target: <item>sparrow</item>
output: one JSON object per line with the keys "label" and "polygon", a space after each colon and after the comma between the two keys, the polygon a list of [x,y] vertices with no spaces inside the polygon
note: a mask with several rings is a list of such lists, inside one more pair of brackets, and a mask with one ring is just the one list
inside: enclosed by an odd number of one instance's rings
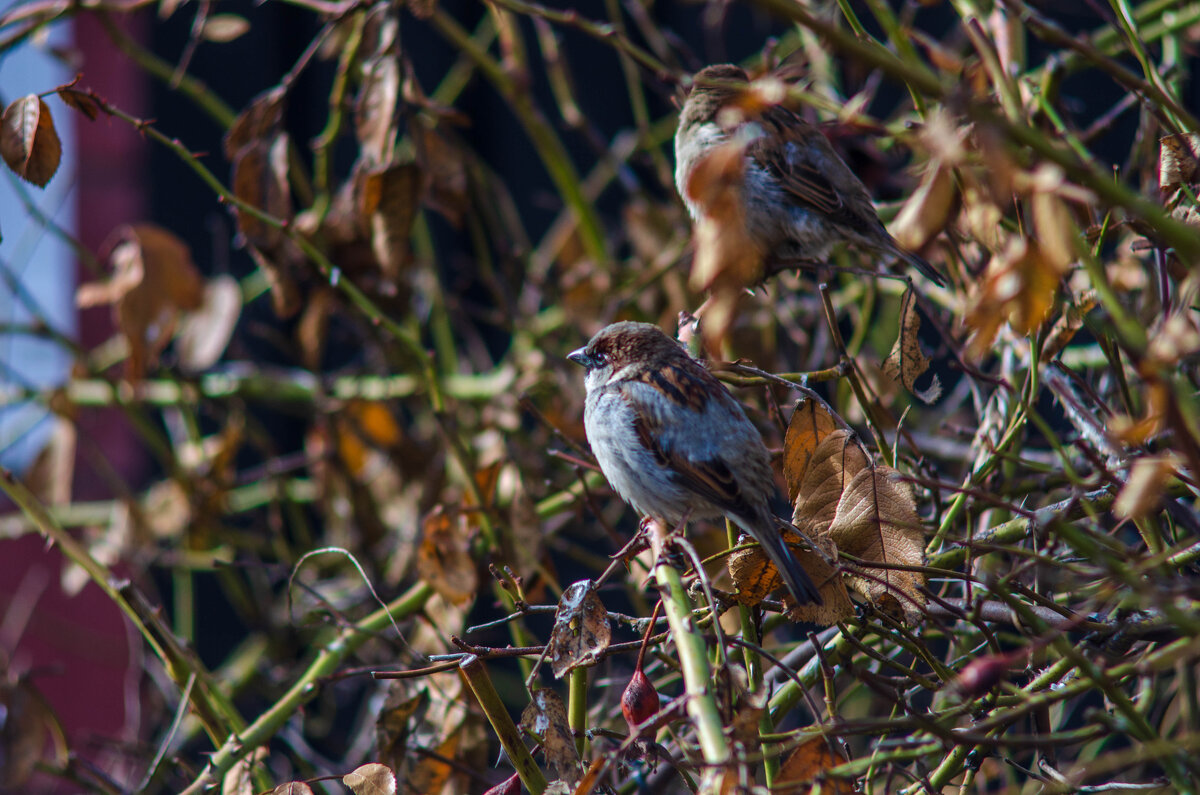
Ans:
{"label": "sparrow", "polygon": [[784,524],[769,507],[777,495],[769,453],[758,431],[723,384],[677,342],[654,325],[620,321],[601,330],[584,346],[566,357],[586,369],[585,433],[603,473],[617,494],[638,512],[673,527],[690,518],[726,517],[760,543],[798,604],[822,603],[817,588],[786,546],[780,529]]}
{"label": "sparrow", "polygon": [[694,222],[699,220],[703,209],[689,197],[688,184],[696,167],[719,147],[732,142],[745,142],[744,176],[739,187],[747,236],[758,243],[762,255],[773,262],[800,261],[825,261],[834,245],[843,240],[902,260],[939,285],[946,284],[942,275],[921,257],[901,249],[880,221],[866,188],[817,127],[785,107],[751,96],[747,72],[734,64],[709,65],[694,76],[693,87],[682,108],[675,138],[676,186]]}

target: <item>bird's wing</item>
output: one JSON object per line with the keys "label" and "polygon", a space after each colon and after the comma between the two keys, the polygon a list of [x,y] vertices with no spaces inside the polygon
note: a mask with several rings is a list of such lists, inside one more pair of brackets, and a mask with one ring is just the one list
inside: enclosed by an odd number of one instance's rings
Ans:
{"label": "bird's wing", "polygon": [[[716,450],[715,440],[705,439],[704,434],[711,433],[702,419],[702,414],[714,411],[737,411],[732,398],[708,371],[697,365],[695,369],[673,366],[648,371],[644,376],[646,388],[625,390],[625,395],[633,410],[633,425],[637,439],[670,474],[674,481],[727,513],[747,517],[758,515],[755,507],[742,491],[733,472]],[[656,410],[647,393],[649,388],[686,410],[685,414],[696,421],[681,428],[677,420],[668,425],[662,410]],[[720,400],[719,406],[710,406],[709,401]],[[687,445],[680,443],[680,437],[687,437]],[[682,452],[685,446],[691,451],[691,455]],[[678,417],[678,411],[673,411],[671,416]]]}
{"label": "bird's wing", "polygon": [[818,147],[823,155],[828,148],[827,158],[838,159],[821,132],[786,108],[776,107],[764,113],[758,121],[765,133],[751,143],[747,153],[770,173],[790,199],[799,205],[828,216],[838,215],[846,210],[845,196],[829,178],[825,169],[806,154],[805,147]]}

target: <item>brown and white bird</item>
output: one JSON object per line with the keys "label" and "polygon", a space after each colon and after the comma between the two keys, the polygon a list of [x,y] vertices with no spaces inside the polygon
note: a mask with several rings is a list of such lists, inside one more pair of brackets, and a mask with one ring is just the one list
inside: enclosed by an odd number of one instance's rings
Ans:
{"label": "brown and white bird", "polygon": [[769,506],[777,493],[769,453],[758,431],[725,386],[677,342],[654,325],[620,321],[601,330],[584,346],[567,357],[586,368],[585,430],[592,449],[606,478],[617,493],[639,512],[673,527],[688,518],[727,517],[760,543],[798,604],[821,603],[820,593],[786,545],[781,534],[782,523]]}
{"label": "brown and white bird", "polygon": [[782,105],[751,97],[747,72],[733,64],[707,66],[695,75],[693,87],[682,109],[675,138],[676,186],[694,221],[699,221],[704,209],[690,196],[689,183],[697,166],[723,145],[743,141],[745,162],[740,187],[741,207],[746,237],[755,242],[763,257],[774,264],[792,261],[825,262],[836,243],[844,241],[903,260],[937,284],[944,285],[944,277],[921,257],[901,249],[880,221],[865,186],[816,127]]}

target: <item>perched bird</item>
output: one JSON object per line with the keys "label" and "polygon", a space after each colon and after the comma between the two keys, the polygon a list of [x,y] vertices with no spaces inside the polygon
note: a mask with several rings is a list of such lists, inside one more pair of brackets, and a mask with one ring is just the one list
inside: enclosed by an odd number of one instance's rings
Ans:
{"label": "perched bird", "polygon": [[776,492],[768,451],[760,435],[728,390],[678,343],[654,325],[620,321],[601,330],[584,346],[567,357],[586,368],[585,432],[602,471],[615,491],[640,513],[673,526],[686,519],[725,516],[758,541],[781,574],[785,584],[798,603],[822,602],[817,589],[784,543],[779,520],[769,506]]}
{"label": "perched bird", "polygon": [[745,140],[745,169],[740,188],[746,235],[756,242],[763,256],[771,262],[803,261],[824,262],[835,244],[842,240],[902,259],[937,284],[944,285],[944,277],[922,258],[901,249],[880,221],[865,186],[816,127],[781,105],[752,100],[746,71],[733,64],[707,66],[695,75],[692,89],[682,109],[675,138],[676,186],[694,221],[699,221],[703,209],[689,196],[688,184],[697,165],[724,144]]}

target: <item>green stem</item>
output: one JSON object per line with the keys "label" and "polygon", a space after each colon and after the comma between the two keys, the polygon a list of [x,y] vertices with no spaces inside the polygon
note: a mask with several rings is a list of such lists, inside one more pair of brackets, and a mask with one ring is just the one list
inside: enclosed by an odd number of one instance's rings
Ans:
{"label": "green stem", "polygon": [[476,655],[467,655],[459,666],[461,671],[524,785],[534,795],[540,795],[548,787],[545,778],[526,746],[519,731],[492,682],[482,661]]}
{"label": "green stem", "polygon": [[709,765],[723,765],[730,759],[730,748],[724,734],[722,720],[713,694],[708,690],[713,677],[708,662],[704,637],[695,625],[688,596],[679,572],[661,554],[654,570],[669,626],[679,654],[685,689],[686,708],[696,729],[705,763]]}

